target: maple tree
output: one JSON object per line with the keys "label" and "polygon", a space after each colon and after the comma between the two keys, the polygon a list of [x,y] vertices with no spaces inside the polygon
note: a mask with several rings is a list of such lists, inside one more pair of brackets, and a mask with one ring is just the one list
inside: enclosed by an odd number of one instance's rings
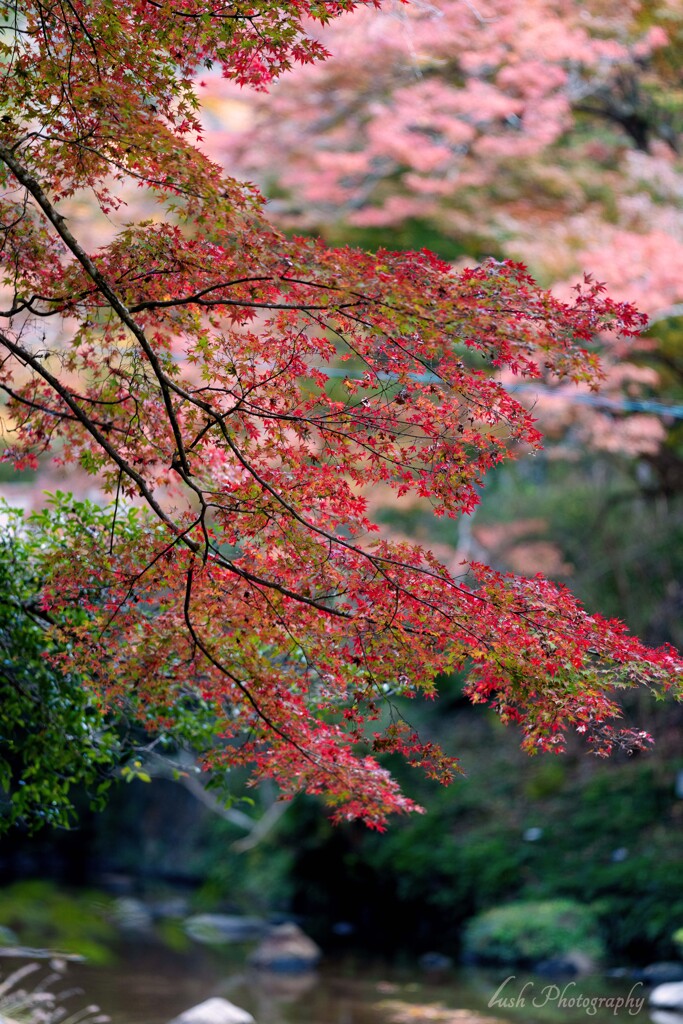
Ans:
{"label": "maple tree", "polygon": [[[215,128],[213,151],[241,173],[255,176],[273,196],[272,211],[282,225],[324,232],[329,239],[390,240],[398,247],[422,238],[442,252],[465,257],[489,252],[521,260],[546,282],[565,282],[586,266],[609,284],[611,295],[633,301],[656,320],[651,341],[608,346],[604,391],[616,401],[657,391],[658,375],[641,364],[649,358],[662,375],[662,335],[656,324],[680,302],[683,259],[678,210],[683,171],[680,157],[683,110],[680,75],[683,22],[679,5],[660,0],[553,4],[544,0],[468,4],[453,0],[434,3],[390,4],[336,21],[323,35],[334,56],[323,64],[299,68],[279,82],[266,99],[239,93],[213,75],[203,90]],[[552,397],[533,389],[530,400],[548,432],[570,431],[594,449],[644,455],[659,467],[667,433],[660,419],[646,413],[616,418],[612,408],[559,400],[563,390],[555,388]]]}
{"label": "maple tree", "polygon": [[[194,709],[213,723],[203,759],[215,772],[249,764],[255,778],[274,777],[286,797],[300,790],[324,795],[337,819],[359,817],[380,828],[389,812],[416,809],[374,755],[394,751],[446,782],[458,763],[415,734],[395,704],[398,697],[434,696],[436,675],[467,665],[471,700],[492,704],[504,721],[520,723],[527,750],[561,749],[567,728],[587,734],[597,753],[647,743],[645,734],[610,724],[619,713],[615,690],[640,683],[679,694],[682,660],[669,648],[649,650],[617,623],[586,613],[568,591],[541,578],[517,579],[473,562],[454,575],[425,548],[379,537],[367,510],[366,489],[376,483],[430,499],[436,514],[460,517],[474,509],[486,470],[541,443],[532,416],[488,371],[489,366],[534,379],[553,375],[596,385],[601,374],[591,344],[601,331],[631,338],[645,321],[629,302],[614,301],[589,277],[566,302],[543,290],[517,262],[492,260],[458,272],[431,253],[362,252],[284,236],[267,221],[256,189],[231,179],[202,152],[194,74],[215,64],[236,83],[263,88],[292,64],[324,57],[322,45],[305,32],[304,17],[324,21],[366,4],[259,1],[227,7],[188,0],[136,0],[2,5],[3,113],[0,120],[4,302],[0,386],[7,397],[5,460],[30,468],[45,454],[95,476],[110,505],[60,495],[24,525],[40,580],[40,614],[54,633],[50,661],[57,671],[76,671],[99,711],[122,713],[163,734],[182,733]],[[109,242],[92,247],[77,210],[85,192],[109,219]],[[136,211],[136,185],[148,204]]]}
{"label": "maple tree", "polygon": [[[603,242],[610,224],[629,229],[649,211],[652,227],[666,225],[646,203],[673,183],[674,163],[683,122],[677,69],[683,23],[676,4],[638,0],[623,5],[606,2],[556,4],[543,0],[528,3],[488,0],[475,6],[452,0],[389,5],[341,19],[323,35],[334,56],[325,63],[300,68],[277,84],[267,99],[239,96],[249,113],[217,138],[213,148],[235,167],[248,169],[277,188],[276,210],[285,223],[315,227],[391,228],[411,220],[431,224],[445,237],[459,239],[465,252],[485,247],[532,258],[547,279],[577,268],[571,257]],[[239,98],[212,76],[203,91],[209,101]]]}

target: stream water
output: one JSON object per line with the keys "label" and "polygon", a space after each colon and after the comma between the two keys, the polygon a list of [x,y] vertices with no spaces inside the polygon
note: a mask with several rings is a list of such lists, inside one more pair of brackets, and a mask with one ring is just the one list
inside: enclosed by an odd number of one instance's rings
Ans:
{"label": "stream water", "polygon": [[[158,948],[145,946],[128,951],[110,966],[70,965],[63,984],[65,989],[77,986],[82,993],[69,999],[70,1008],[95,1003],[112,1018],[112,1024],[165,1024],[184,1010],[211,997],[220,996],[252,1012],[258,1024],[405,1024],[434,1021],[444,1024],[473,1024],[485,1017],[517,1024],[571,1024],[636,1020],[641,1024],[650,1024],[645,988],[627,980],[612,981],[598,976],[570,981],[515,975],[510,971],[454,970],[438,980],[426,978],[415,964],[391,965],[354,958],[331,960],[313,975],[270,975],[246,969],[240,949],[232,948],[222,955],[199,947],[190,953],[177,954]],[[0,961],[3,976],[15,965]]]}

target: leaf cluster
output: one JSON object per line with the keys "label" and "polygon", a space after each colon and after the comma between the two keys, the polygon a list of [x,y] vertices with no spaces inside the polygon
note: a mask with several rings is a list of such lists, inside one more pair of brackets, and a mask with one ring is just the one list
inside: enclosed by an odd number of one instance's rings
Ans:
{"label": "leaf cluster", "polygon": [[4,516],[11,519],[0,542],[0,769],[0,781],[5,795],[0,806],[2,829],[17,823],[32,829],[47,825],[67,827],[74,821],[74,790],[86,786],[97,803],[101,804],[121,752],[121,744],[100,703],[84,677],[76,671],[58,671],[51,661],[60,649],[49,633],[49,620],[40,604],[40,579],[35,577],[37,567],[31,556],[30,543],[21,533],[17,519],[5,509]]}
{"label": "leaf cluster", "polygon": [[[492,260],[458,272],[432,253],[362,252],[284,236],[267,222],[257,190],[232,180],[201,152],[193,72],[214,61],[237,82],[263,85],[292,63],[323,55],[303,27],[306,15],[324,21],[357,4],[259,1],[231,6],[144,0],[123,7],[108,0],[51,5],[29,1],[4,10],[5,97],[13,113],[0,127],[2,269],[6,299],[0,334],[0,387],[7,397],[8,442],[2,457],[21,469],[53,455],[71,472],[96,478],[100,501],[78,502],[61,494],[30,526],[40,570],[38,606],[50,629],[47,666],[34,691],[13,665],[6,671],[12,725],[35,744],[21,770],[46,777],[45,740],[63,712],[90,778],[111,740],[101,721],[120,714],[166,743],[192,736],[207,766],[225,774],[238,765],[278,781],[285,799],[302,790],[324,797],[337,821],[358,817],[381,829],[390,812],[418,810],[374,755],[397,752],[445,783],[458,771],[457,759],[419,738],[393,697],[434,696],[437,673],[469,667],[468,695],[495,707],[503,721],[521,723],[527,750],[562,749],[567,728],[588,736],[599,754],[648,742],[644,733],[613,728],[620,711],[613,691],[636,684],[679,691],[683,662],[668,648],[650,651],[617,624],[588,614],[567,591],[542,579],[514,579],[479,565],[445,566],[428,550],[382,536],[368,513],[367,488],[376,484],[429,499],[436,513],[456,518],[474,510],[486,472],[541,442],[531,414],[487,368],[530,379],[566,379],[596,386],[601,374],[592,347],[598,332],[630,338],[643,326],[644,316],[587,276],[567,302],[540,288],[520,263]],[[113,222],[100,246],[69,212],[83,190]],[[66,769],[40,784],[62,792],[72,784]],[[155,203],[153,215],[135,208],[139,185]],[[38,644],[33,624],[19,616],[19,634]],[[114,215],[129,201],[134,215],[124,224]],[[6,611],[10,622],[26,604],[22,596]],[[20,746],[8,727],[11,761]],[[34,584],[17,576],[20,595]]]}

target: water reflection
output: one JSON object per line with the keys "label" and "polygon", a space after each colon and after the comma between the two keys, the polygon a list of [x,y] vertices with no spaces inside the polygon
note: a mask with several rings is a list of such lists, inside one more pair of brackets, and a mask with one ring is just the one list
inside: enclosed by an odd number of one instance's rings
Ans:
{"label": "water reflection", "polygon": [[[637,1020],[642,1024],[683,1024],[683,1017],[661,1011],[648,1014],[645,987],[630,981],[594,977],[563,981],[473,969],[449,971],[437,978],[424,976],[415,965],[391,965],[350,958],[326,963],[319,971],[296,975],[277,974],[246,969],[244,951],[233,947],[220,954],[203,948],[179,954],[151,945],[127,947],[115,965],[66,964],[65,984],[81,988],[83,1005],[97,1003],[112,1019],[112,1024],[166,1024],[181,1012],[214,996],[222,997],[252,1013],[258,1024],[410,1024],[422,1021],[443,1024],[481,1024],[495,1020],[519,1024],[569,1024]],[[2,960],[0,966],[4,978],[17,966],[16,961]]]}

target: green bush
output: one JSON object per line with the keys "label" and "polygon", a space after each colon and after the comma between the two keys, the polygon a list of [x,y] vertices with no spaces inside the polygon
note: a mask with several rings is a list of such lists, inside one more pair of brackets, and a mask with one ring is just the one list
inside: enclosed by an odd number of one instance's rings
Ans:
{"label": "green bush", "polygon": [[594,960],[601,959],[604,951],[595,918],[590,908],[570,900],[552,900],[548,901],[522,901],[491,909],[479,915],[470,922],[465,933],[465,952],[487,962],[530,964],[544,959],[563,956],[576,951]]}
{"label": "green bush", "polygon": [[30,947],[47,947],[57,952],[79,954],[94,963],[104,964],[112,960],[112,949],[116,936],[115,928],[105,919],[110,900],[104,894],[82,891],[77,894],[64,892],[48,881],[33,880],[18,882],[0,891],[0,925],[16,934],[21,944]]}

